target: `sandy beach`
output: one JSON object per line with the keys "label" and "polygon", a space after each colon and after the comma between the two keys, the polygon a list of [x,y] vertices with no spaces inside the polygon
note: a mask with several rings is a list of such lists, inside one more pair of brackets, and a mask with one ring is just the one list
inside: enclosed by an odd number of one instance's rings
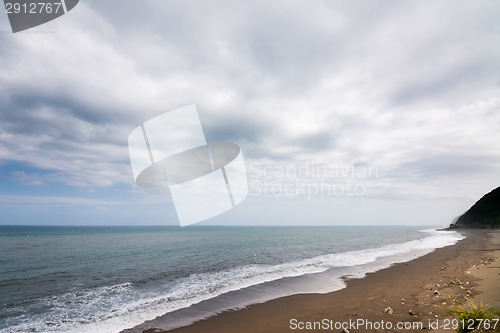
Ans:
{"label": "sandy beach", "polygon": [[[467,296],[477,303],[483,302],[500,309],[500,231],[482,230],[461,230],[467,237],[454,245],[439,249],[429,254],[406,263],[401,263],[368,275],[361,279],[347,280],[347,288],[327,294],[304,294],[285,297],[233,311],[227,311],[184,327],[168,331],[178,333],[217,332],[221,333],[246,332],[316,332],[325,331],[342,332],[341,324],[351,332],[419,332],[423,330],[438,332],[452,332],[451,327],[447,328],[451,318],[442,308],[450,306],[450,298],[455,298],[464,302]],[[144,327],[143,332],[168,332],[158,328]],[[136,330],[141,331],[140,325]]]}

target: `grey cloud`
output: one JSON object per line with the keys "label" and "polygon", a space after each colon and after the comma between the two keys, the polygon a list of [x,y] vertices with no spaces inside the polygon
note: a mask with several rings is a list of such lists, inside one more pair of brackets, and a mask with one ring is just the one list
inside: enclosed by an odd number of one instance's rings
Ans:
{"label": "grey cloud", "polygon": [[262,139],[269,135],[272,128],[271,124],[260,121],[250,116],[237,116],[235,115],[222,117],[215,114],[212,114],[207,120],[203,121],[205,134],[208,140],[213,141],[219,141],[250,142],[261,143]]}
{"label": "grey cloud", "polygon": [[[73,184],[110,184],[130,181],[126,141],[128,135],[137,125],[154,116],[181,106],[197,103],[208,140],[236,142],[241,145],[246,159],[275,158],[286,164],[316,154],[319,158],[332,151],[343,153],[344,159],[374,161],[379,153],[392,154],[401,167],[393,174],[418,173],[432,177],[445,172],[439,161],[454,160],[440,156],[433,162],[422,157],[411,164],[403,157],[407,148],[398,146],[397,137],[379,144],[373,138],[392,137],[397,130],[412,123],[412,115],[382,124],[375,123],[377,116],[385,112],[384,107],[395,113],[405,113],[407,104],[424,99],[431,105],[447,105],[461,95],[464,100],[477,100],[491,76],[499,51],[490,41],[498,41],[498,24],[481,20],[489,14],[477,9],[472,17],[453,8],[454,4],[441,2],[422,9],[418,4],[389,1],[377,2],[319,2],[300,1],[269,3],[259,2],[165,1],[88,1],[80,4],[63,22],[54,22],[69,31],[51,36],[36,36],[47,43],[36,44],[28,35],[15,39],[1,35],[0,59],[5,66],[0,70],[0,114],[2,118],[1,130],[16,137],[0,141],[0,149],[7,149],[0,159],[25,161],[50,170],[56,170],[63,181]],[[330,117],[305,122],[318,131],[298,131],[288,128],[290,119],[317,109],[326,110]],[[468,45],[454,34],[462,34],[461,22],[464,18],[468,20],[466,28],[480,34],[486,29],[493,30],[481,40]],[[478,48],[447,67],[449,41],[457,45],[457,53],[468,47]],[[438,16],[445,12],[440,29],[428,25],[428,14]],[[228,91],[228,99],[218,100],[215,95]],[[57,55],[65,61],[56,62],[45,54]],[[426,72],[424,58],[434,60]],[[417,139],[405,137],[409,147]],[[37,110],[46,108],[45,119]],[[448,19],[454,15],[459,16],[455,22]],[[475,7],[461,1],[463,7]],[[453,141],[454,134],[444,139]]]}
{"label": "grey cloud", "polygon": [[336,134],[331,132],[331,130],[326,130],[315,133],[301,136],[295,141],[304,151],[309,152],[320,152],[332,149],[334,146],[337,139]]}
{"label": "grey cloud", "polygon": [[425,181],[431,181],[442,178],[451,178],[458,182],[468,179],[478,174],[487,174],[496,171],[500,162],[500,157],[492,158],[492,156],[476,154],[469,152],[460,154],[456,153],[431,154],[433,155],[419,157],[412,161],[406,162],[399,165],[394,169],[390,170],[390,176],[402,179],[411,179],[416,182]]}
{"label": "grey cloud", "polygon": [[[442,75],[438,74],[436,76],[423,78],[418,82],[410,83],[396,91],[393,97],[393,102],[398,105],[410,103],[428,99],[435,99],[452,94],[452,98],[457,97],[457,92],[467,91],[470,92],[478,89],[484,89],[484,83],[478,87],[478,82],[484,81],[483,77],[492,75],[488,70],[493,66],[487,66],[493,64],[481,63],[474,63],[472,64],[464,65],[458,68],[454,68],[447,73]],[[492,88],[493,78],[488,85]]]}

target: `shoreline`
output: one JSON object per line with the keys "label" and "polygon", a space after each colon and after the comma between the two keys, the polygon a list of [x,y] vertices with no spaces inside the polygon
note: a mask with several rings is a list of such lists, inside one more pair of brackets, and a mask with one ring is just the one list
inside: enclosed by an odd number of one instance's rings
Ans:
{"label": "shoreline", "polygon": [[[453,245],[437,249],[430,253],[410,261],[396,264],[366,275],[364,278],[344,279],[347,287],[327,294],[296,294],[282,297],[236,310],[223,310],[218,314],[202,319],[204,313],[200,313],[200,319],[185,326],[169,330],[166,325],[154,325],[162,322],[162,316],[151,322],[145,323],[122,332],[170,332],[181,333],[204,332],[276,332],[309,331],[300,329],[300,322],[304,325],[325,319],[337,323],[362,320],[373,323],[382,321],[395,323],[400,322],[420,322],[426,329],[444,325],[443,318],[450,318],[442,308],[450,304],[448,296],[463,300],[467,294],[478,304],[482,299],[480,295],[488,295],[485,302],[496,307],[500,307],[500,291],[493,292],[500,281],[498,265],[500,258],[500,231],[484,230],[454,230],[468,236]],[[374,330],[357,328],[356,332],[374,332]],[[416,332],[421,330],[403,330],[407,332]],[[450,332],[453,330],[436,330],[435,331]]]}

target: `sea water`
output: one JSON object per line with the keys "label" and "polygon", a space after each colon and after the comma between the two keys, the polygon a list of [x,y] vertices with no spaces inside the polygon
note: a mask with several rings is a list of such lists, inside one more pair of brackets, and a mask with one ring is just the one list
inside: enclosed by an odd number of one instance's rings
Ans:
{"label": "sea water", "polygon": [[274,281],[287,280],[289,285],[278,293],[268,293],[277,296],[298,292],[289,282],[321,274],[341,278],[351,267],[359,275],[385,267],[395,262],[407,261],[458,241],[462,236],[455,232],[404,226],[334,227],[65,227],[0,226],[0,332],[119,332],[166,313],[171,313],[198,303]]}

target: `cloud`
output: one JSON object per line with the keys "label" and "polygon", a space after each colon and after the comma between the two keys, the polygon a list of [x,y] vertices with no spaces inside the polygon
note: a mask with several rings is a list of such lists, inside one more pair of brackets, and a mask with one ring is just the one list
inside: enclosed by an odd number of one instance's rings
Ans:
{"label": "cloud", "polygon": [[[367,3],[345,1],[327,2],[287,1],[269,2],[143,1],[87,1],[67,15],[29,33],[12,35],[0,34],[0,117],[0,163],[21,162],[39,169],[52,171],[51,175],[18,174],[19,181],[32,184],[59,182],[76,187],[100,187],[132,183],[126,136],[139,124],[163,112],[193,103],[197,105],[208,139],[240,143],[246,160],[286,165],[306,162],[343,165],[355,162],[379,166],[382,175],[374,183],[383,190],[406,187],[405,191],[419,193],[424,183],[433,188],[447,183],[451,177],[464,174],[480,179],[481,190],[498,181],[498,122],[500,67],[500,26],[494,14],[500,7],[496,1],[467,2],[436,1],[432,3],[381,1]],[[40,30],[50,30],[54,33],[35,33]]]}
{"label": "cloud", "polygon": [[0,203],[5,204],[18,204],[41,205],[97,205],[101,206],[106,205],[114,205],[121,204],[120,202],[110,201],[105,201],[95,200],[83,198],[63,197],[49,196],[22,196],[4,195],[0,195]]}

